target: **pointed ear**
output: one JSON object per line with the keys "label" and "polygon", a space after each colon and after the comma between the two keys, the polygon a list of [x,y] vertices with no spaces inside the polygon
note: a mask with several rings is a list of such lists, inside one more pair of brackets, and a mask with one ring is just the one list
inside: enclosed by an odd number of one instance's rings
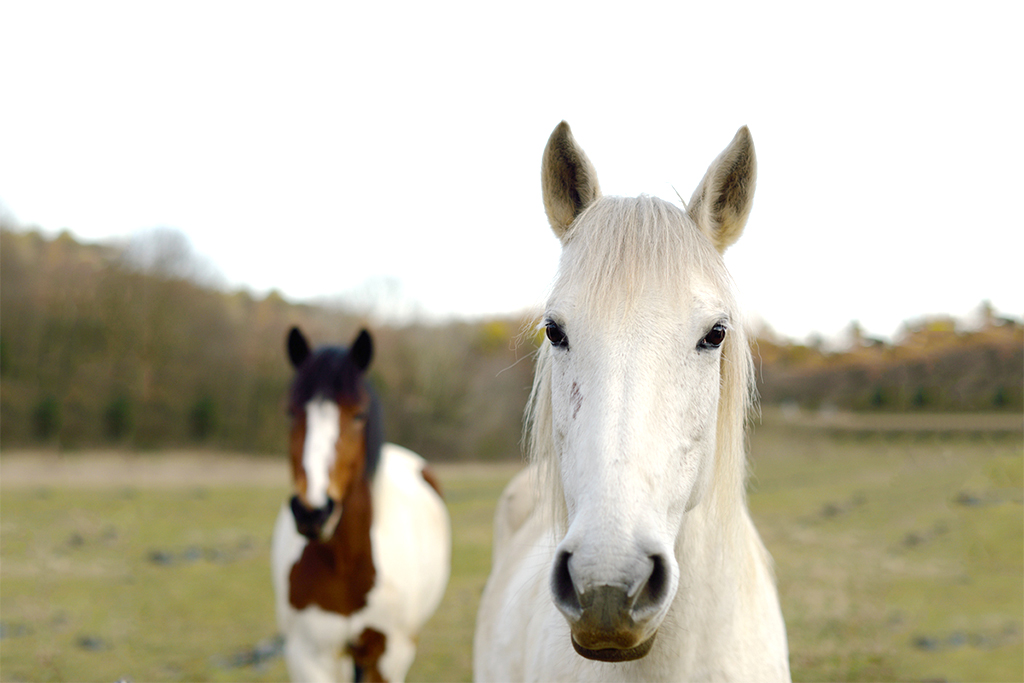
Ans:
{"label": "pointed ear", "polygon": [[297,327],[292,327],[287,338],[287,350],[288,356],[294,368],[298,368],[310,354],[310,347],[305,337]]}
{"label": "pointed ear", "polygon": [[555,128],[547,143],[542,160],[542,186],[545,209],[552,228],[559,239],[563,239],[567,230],[579,213],[601,195],[595,170],[586,155],[576,142],[567,123],[563,121]]}
{"label": "pointed ear", "polygon": [[350,348],[350,355],[358,368],[361,372],[365,372],[372,360],[373,352],[373,343],[370,334],[363,328]]}
{"label": "pointed ear", "polygon": [[718,251],[722,253],[739,238],[751,209],[756,179],[756,159],[752,137],[745,125],[739,129],[731,143],[709,167],[703,179],[691,198],[688,208],[689,215],[710,238]]}

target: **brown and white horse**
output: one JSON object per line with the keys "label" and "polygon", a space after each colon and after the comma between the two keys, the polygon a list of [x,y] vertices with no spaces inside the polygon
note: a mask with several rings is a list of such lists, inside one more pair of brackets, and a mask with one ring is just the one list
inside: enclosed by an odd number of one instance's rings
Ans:
{"label": "brown and white horse", "polygon": [[420,456],[399,446],[383,443],[379,402],[364,378],[374,350],[370,335],[364,329],[349,348],[325,347],[312,351],[302,332],[293,327],[287,341],[288,355],[296,371],[289,398],[292,421],[290,452],[295,495],[282,507],[273,534],[272,567],[278,624],[285,641],[285,660],[293,681],[403,680],[414,658],[417,634],[440,604],[450,573],[451,525],[436,479]]}

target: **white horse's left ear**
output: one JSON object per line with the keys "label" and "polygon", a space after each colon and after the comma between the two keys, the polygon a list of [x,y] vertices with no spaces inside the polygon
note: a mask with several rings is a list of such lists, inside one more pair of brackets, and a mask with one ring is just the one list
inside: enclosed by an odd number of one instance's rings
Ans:
{"label": "white horse's left ear", "polygon": [[712,163],[691,198],[688,208],[689,215],[713,242],[718,251],[722,253],[739,238],[745,225],[752,205],[756,179],[756,158],[752,137],[748,128],[744,126],[739,129],[731,143]]}

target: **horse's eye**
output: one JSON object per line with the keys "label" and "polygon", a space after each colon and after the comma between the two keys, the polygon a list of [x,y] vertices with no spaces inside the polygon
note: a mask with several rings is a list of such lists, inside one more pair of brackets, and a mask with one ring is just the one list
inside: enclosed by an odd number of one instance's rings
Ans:
{"label": "horse's eye", "polygon": [[545,324],[547,338],[554,347],[566,349],[568,348],[568,340],[563,328],[553,321],[549,320]]}
{"label": "horse's eye", "polygon": [[726,336],[726,327],[721,323],[716,323],[706,335],[700,341],[698,346],[702,349],[712,349],[720,347],[724,341]]}

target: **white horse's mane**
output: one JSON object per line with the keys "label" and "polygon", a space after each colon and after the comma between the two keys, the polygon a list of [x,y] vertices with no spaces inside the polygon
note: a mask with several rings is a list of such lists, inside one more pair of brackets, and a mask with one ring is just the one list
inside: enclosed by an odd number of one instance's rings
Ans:
{"label": "white horse's mane", "polygon": [[[746,452],[744,423],[755,402],[752,356],[734,293],[735,287],[718,251],[690,217],[680,208],[655,197],[643,195],[634,198],[602,197],[584,209],[563,237],[563,255],[552,296],[556,299],[563,282],[573,282],[575,295],[573,305],[584,309],[597,320],[624,315],[652,283],[678,297],[687,296],[691,273],[697,272],[716,289],[723,305],[732,315],[721,358],[721,391],[718,409],[715,469],[708,502],[710,509],[727,528],[734,528],[745,511]],[[537,354],[534,382],[526,410],[524,438],[529,460],[536,465],[541,476],[541,499],[556,531],[565,531],[566,512],[552,430],[550,345],[543,343]]]}

